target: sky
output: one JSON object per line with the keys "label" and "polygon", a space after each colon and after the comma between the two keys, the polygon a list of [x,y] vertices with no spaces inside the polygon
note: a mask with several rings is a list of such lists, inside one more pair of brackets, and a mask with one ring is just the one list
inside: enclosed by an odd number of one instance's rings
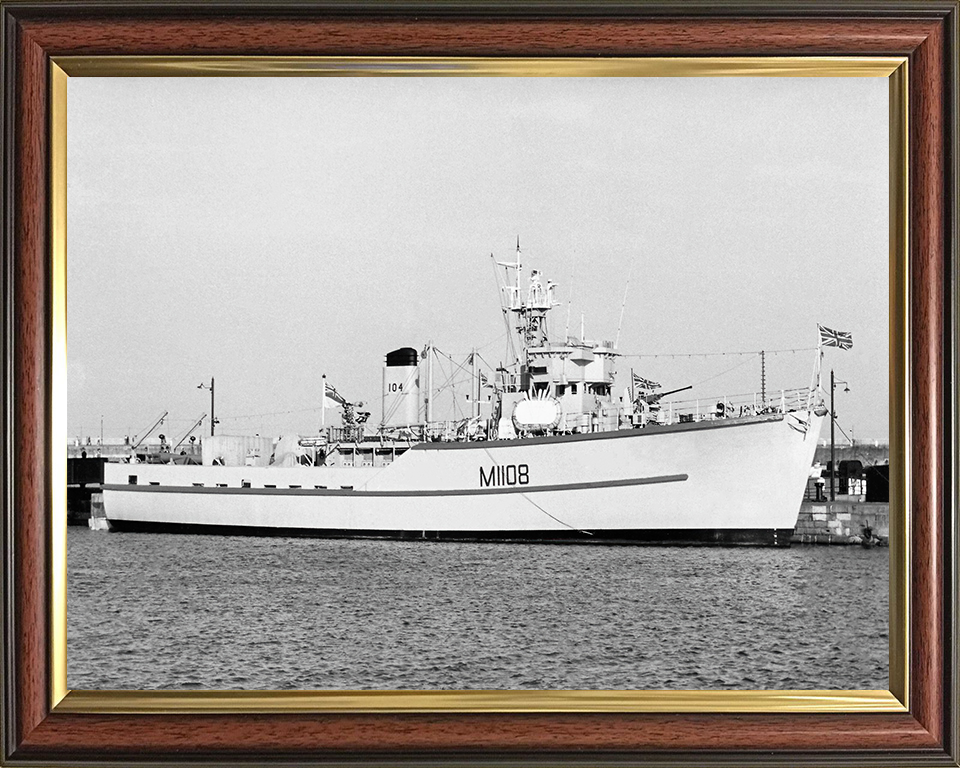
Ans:
{"label": "sky", "polygon": [[[560,305],[549,313],[552,336],[580,335],[619,341],[619,388],[632,370],[671,389],[694,383],[690,397],[709,399],[760,390],[759,349],[766,354],[767,391],[809,384],[819,324],[853,333],[854,349],[825,351],[825,387],[832,367],[850,389],[836,388],[838,424],[858,440],[888,440],[888,219],[887,80],[880,78],[477,78],[306,77],[302,78],[69,78],[68,89],[68,434],[117,437],[141,434],[166,410],[165,434],[177,438],[210,408],[209,392],[196,388],[215,376],[218,433],[311,434],[319,430],[321,375],[351,401],[362,401],[379,421],[382,357],[393,348],[433,343],[445,356],[434,377],[441,384],[476,346],[485,367],[506,361],[506,338],[491,258],[512,261],[519,236],[523,262],[557,283]],[[465,389],[436,395],[440,413],[455,416]]]}

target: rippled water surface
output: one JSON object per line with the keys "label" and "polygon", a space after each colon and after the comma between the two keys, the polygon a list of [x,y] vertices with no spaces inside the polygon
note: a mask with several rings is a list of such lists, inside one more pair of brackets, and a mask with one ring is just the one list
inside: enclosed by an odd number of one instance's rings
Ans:
{"label": "rippled water surface", "polygon": [[146,534],[111,534],[70,527],[68,534],[68,686],[77,689],[462,689],[648,689],[793,688],[886,689],[888,685],[888,550],[799,545],[787,550],[495,544],[260,538]]}

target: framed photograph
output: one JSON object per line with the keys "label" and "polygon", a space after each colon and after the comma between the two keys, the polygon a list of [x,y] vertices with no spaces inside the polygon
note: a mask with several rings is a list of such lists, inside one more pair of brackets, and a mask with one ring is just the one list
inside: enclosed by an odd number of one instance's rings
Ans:
{"label": "framed photograph", "polygon": [[250,763],[581,763],[958,764],[956,410],[957,3],[638,5],[108,4],[73,4],[3,2],[4,268],[4,761],[11,764]]}

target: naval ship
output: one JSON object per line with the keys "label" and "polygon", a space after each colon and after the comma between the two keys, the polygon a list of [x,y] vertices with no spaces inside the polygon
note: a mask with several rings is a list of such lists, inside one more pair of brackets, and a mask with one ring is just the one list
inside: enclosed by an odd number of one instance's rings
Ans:
{"label": "naval ship", "polygon": [[323,426],[318,435],[279,439],[219,436],[203,438],[203,464],[107,463],[102,498],[108,528],[115,531],[375,538],[439,541],[491,541],[789,546],[826,409],[819,394],[819,350],[811,386],[739,402],[678,402],[652,382],[632,374],[629,392],[618,398],[613,391],[619,354],[615,343],[572,337],[551,340],[546,318],[557,305],[556,286],[535,269],[525,274],[518,243],[515,261],[496,262],[502,309],[514,352],[491,380],[479,373],[473,356],[472,415],[456,422],[434,420],[433,354],[407,347],[387,353],[383,370],[382,419],[375,429],[363,423],[365,416],[323,380],[323,401],[334,401],[344,410],[342,426]]}

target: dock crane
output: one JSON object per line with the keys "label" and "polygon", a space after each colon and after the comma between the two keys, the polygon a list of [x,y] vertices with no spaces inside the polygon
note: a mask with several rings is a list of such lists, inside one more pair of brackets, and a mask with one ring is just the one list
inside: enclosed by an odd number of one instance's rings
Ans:
{"label": "dock crane", "polygon": [[189,437],[191,433],[201,425],[208,414],[204,413],[197,419],[193,423],[178,441],[171,449],[171,453],[175,451]]}
{"label": "dock crane", "polygon": [[160,416],[135,443],[130,450],[133,450],[142,444],[145,439],[159,426],[163,423],[169,412],[165,410]]}

